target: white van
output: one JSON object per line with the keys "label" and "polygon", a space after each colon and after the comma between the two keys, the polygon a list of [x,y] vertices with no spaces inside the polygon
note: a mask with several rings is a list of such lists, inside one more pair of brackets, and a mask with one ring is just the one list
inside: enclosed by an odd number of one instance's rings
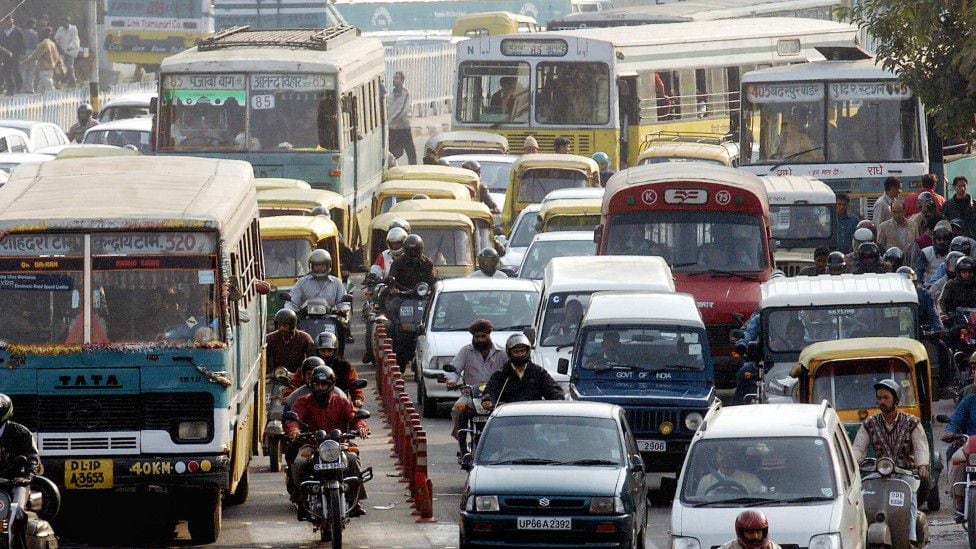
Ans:
{"label": "white van", "polygon": [[[592,256],[588,257],[564,257],[552,259],[546,267],[542,287],[542,297],[534,323],[528,334],[534,345],[532,360],[546,369],[564,390],[568,389],[569,375],[558,373],[558,359],[570,357],[579,325],[593,292],[618,290],[625,291],[674,292],[675,286],[671,270],[663,258],[651,256]],[[567,307],[576,318],[567,319]]]}
{"label": "white van", "polygon": [[813,253],[816,248],[822,246],[831,250],[835,248],[836,198],[834,191],[823,181],[807,176],[766,176],[761,178],[766,188],[770,211],[770,222],[772,235],[776,242],[775,265],[788,276],[795,276],[801,269],[814,263]]}

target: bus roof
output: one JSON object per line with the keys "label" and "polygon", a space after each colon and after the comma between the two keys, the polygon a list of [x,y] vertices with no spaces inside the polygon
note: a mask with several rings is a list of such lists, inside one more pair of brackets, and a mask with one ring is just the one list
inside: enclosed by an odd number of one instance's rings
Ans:
{"label": "bus roof", "polygon": [[[170,156],[118,156],[114,157],[68,159],[20,166],[0,190],[0,232],[34,232],[40,230],[107,230],[123,228],[131,230],[167,228],[220,230],[231,240],[240,235],[257,215],[253,170],[246,161]],[[120,197],[114,201],[107,197]]]}
{"label": "bus roof", "polygon": [[623,26],[688,22],[694,20],[689,17],[673,15],[665,15],[648,10],[656,6],[634,6],[590,12],[582,12],[569,14],[562,18],[547,22],[547,29],[551,31],[556,30],[566,30],[584,28],[614,27]]}
{"label": "bus roof", "polygon": [[704,328],[702,318],[693,296],[683,293],[620,291],[598,292],[592,295],[582,322],[583,325],[618,323],[627,323],[653,321],[663,323],[689,325]]}
{"label": "bus roof", "polygon": [[819,7],[830,7],[839,6],[842,2],[838,0],[736,0],[732,3],[728,0],[683,0],[678,2],[645,6],[648,12],[662,15],[679,16],[687,17],[697,21],[763,16],[768,13],[775,14],[799,11]]}
{"label": "bus roof", "polygon": [[898,78],[896,74],[877,65],[873,58],[853,61],[816,61],[809,63],[774,67],[749,72],[743,75],[742,83],[759,82],[802,81],[847,80],[894,80]]}
{"label": "bus roof", "polygon": [[827,204],[832,205],[836,203],[836,197],[832,188],[822,181],[809,176],[764,176],[760,178],[766,187],[767,197],[771,206],[803,203],[817,205]]}
{"label": "bus roof", "polygon": [[610,290],[654,291],[659,292],[674,292],[675,287],[671,269],[663,258],[655,256],[586,256],[553,258],[545,268],[544,285],[548,293],[571,291],[588,292]]}
{"label": "bus roof", "polygon": [[764,309],[772,307],[797,307],[902,303],[918,303],[918,298],[916,290],[912,282],[903,276],[892,273],[884,274],[857,274],[781,277],[770,279],[761,286],[761,298],[760,307]]}
{"label": "bus roof", "polygon": [[606,185],[606,189],[603,201],[602,214],[606,215],[611,201],[620,193],[641,186],[657,184],[666,184],[680,181],[709,183],[734,187],[750,193],[759,201],[763,211],[768,212],[768,204],[765,186],[758,176],[738,169],[695,162],[685,163],[662,163],[637,166],[620,171],[610,178]]}

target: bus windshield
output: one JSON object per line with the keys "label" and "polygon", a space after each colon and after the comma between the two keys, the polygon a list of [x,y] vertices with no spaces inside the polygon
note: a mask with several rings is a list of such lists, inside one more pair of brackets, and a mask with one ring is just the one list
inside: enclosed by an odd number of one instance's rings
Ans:
{"label": "bus windshield", "polygon": [[479,62],[463,62],[459,69],[458,83],[457,114],[458,121],[473,123],[527,123],[529,118],[529,87],[530,71],[529,64],[525,62]]}
{"label": "bus windshield", "polygon": [[908,89],[893,81],[759,83],[747,85],[743,97],[743,164],[778,164],[822,162],[845,163],[917,161],[921,159],[920,131],[917,113],[917,102]]}
{"label": "bus windshield", "polygon": [[536,68],[536,82],[535,121],[542,124],[579,125],[603,125],[608,123],[610,114],[609,85],[609,66],[605,63],[589,62],[585,63],[573,62],[540,62]]}
{"label": "bus windshield", "polygon": [[752,215],[715,211],[644,211],[619,214],[611,217],[605,252],[610,255],[662,256],[675,272],[706,272],[710,271],[757,272],[767,269],[767,249],[760,218]]}
{"label": "bus windshield", "polygon": [[820,241],[831,238],[833,231],[831,220],[831,207],[827,205],[785,205],[783,206],[770,206],[770,217],[772,234],[781,248],[802,247],[805,241]]}
{"label": "bus windshield", "polygon": [[809,344],[823,341],[852,338],[873,337],[904,337],[915,338],[917,334],[917,324],[913,306],[908,304],[900,305],[880,305],[819,307],[775,309],[764,314],[768,328],[764,331],[767,335],[767,346],[773,352],[783,352],[798,353]]}

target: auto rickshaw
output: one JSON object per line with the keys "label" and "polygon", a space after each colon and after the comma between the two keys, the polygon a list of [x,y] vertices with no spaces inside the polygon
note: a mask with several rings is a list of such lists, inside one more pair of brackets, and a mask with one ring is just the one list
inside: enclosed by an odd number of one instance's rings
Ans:
{"label": "auto rickshaw", "polygon": [[284,215],[283,216],[265,217],[259,220],[266,275],[267,280],[275,286],[276,290],[268,295],[268,305],[267,310],[269,327],[276,312],[285,306],[280,294],[290,291],[296,280],[308,273],[308,257],[314,249],[323,249],[329,251],[333,259],[332,274],[343,280],[343,274],[339,250],[339,233],[333,221],[323,216],[312,216]]}
{"label": "auto rickshaw", "polygon": [[56,160],[79,158],[89,158],[113,156],[133,156],[142,154],[138,150],[110,145],[94,144],[72,144],[61,149],[56,156]]}
{"label": "auto rickshaw", "polygon": [[458,213],[466,216],[474,223],[475,248],[476,252],[486,247],[496,248],[493,229],[494,223],[494,216],[485,204],[471,200],[459,200],[437,199],[410,200],[401,202],[395,205],[390,209],[390,213],[405,212],[447,212]]}
{"label": "auto rickshaw", "polygon": [[475,265],[474,226],[468,217],[459,213],[444,212],[418,211],[416,212],[394,212],[382,214],[373,219],[370,225],[367,246],[370,265],[386,246],[386,234],[394,220],[401,219],[411,224],[411,233],[420,235],[424,241],[424,254],[433,261],[440,278],[462,277],[472,273]]}
{"label": "auto rickshaw", "polygon": [[461,15],[456,19],[452,28],[452,35],[458,37],[467,37],[490,36],[531,32],[539,32],[542,28],[532,16],[502,11],[493,11]]}
{"label": "auto rickshaw", "polygon": [[261,217],[271,217],[285,215],[311,215],[314,208],[321,208],[325,209],[343,237],[347,237],[349,233],[349,206],[344,197],[336,192],[316,189],[308,190],[293,188],[291,189],[274,189],[259,191],[256,196]]}
{"label": "auto rickshaw", "polygon": [[929,359],[924,345],[917,340],[897,337],[871,337],[820,342],[805,347],[800,354],[798,364],[789,374],[798,380],[794,392],[794,400],[800,403],[830,402],[844,424],[850,440],[854,439],[862,422],[872,415],[879,413],[876,403],[874,384],[884,379],[892,379],[902,388],[898,408],[902,412],[918,417],[927,437],[931,454],[931,472],[929,486],[921,486],[918,501],[919,505],[927,501],[929,510],[939,510],[938,479],[943,467],[942,459],[933,442],[933,388]]}
{"label": "auto rickshaw", "polygon": [[310,190],[311,186],[306,182],[298,179],[284,178],[255,178],[256,191],[261,191],[277,189],[297,189]]}
{"label": "auto rickshaw", "polygon": [[591,198],[589,199],[566,199],[548,200],[544,202],[540,210],[538,222],[539,226],[537,232],[593,230],[600,222],[602,199]]}
{"label": "auto rickshaw", "polygon": [[527,204],[541,203],[549,192],[559,189],[571,188],[600,187],[599,168],[595,161],[587,157],[569,154],[527,154],[519,157],[513,164],[500,223],[506,232],[519,213]]}
{"label": "auto rickshaw", "polygon": [[407,165],[387,169],[383,176],[383,181],[402,180],[429,180],[459,183],[468,187],[472,198],[479,198],[480,179],[475,172],[463,168],[437,165]]}
{"label": "auto rickshaw", "polygon": [[508,140],[504,136],[492,133],[476,131],[450,131],[436,134],[429,138],[425,145],[425,157],[430,153],[434,160],[448,156],[466,154],[496,154],[501,155],[508,154]]}
{"label": "auto rickshaw", "polygon": [[452,199],[466,201],[473,201],[468,187],[462,184],[442,181],[422,180],[392,180],[381,183],[374,191],[371,208],[371,218],[387,212],[395,204],[409,199],[419,194],[423,194],[432,199]]}
{"label": "auto rickshaw", "polygon": [[638,165],[672,162],[696,162],[733,167],[737,167],[739,160],[738,144],[728,142],[700,142],[678,141],[661,141],[655,140],[646,143],[638,158]]}

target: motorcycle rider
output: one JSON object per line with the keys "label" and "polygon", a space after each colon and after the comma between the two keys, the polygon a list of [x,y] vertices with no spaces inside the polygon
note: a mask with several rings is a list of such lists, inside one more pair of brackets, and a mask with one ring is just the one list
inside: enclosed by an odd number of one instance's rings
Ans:
{"label": "motorcycle rider", "polygon": [[353,389],[352,384],[360,378],[354,366],[338,354],[339,342],[337,336],[330,332],[322,332],[316,337],[317,354],[324,364],[332,369],[336,377],[336,387],[342,390],[352,402],[355,408],[361,408],[364,401],[364,395],[362,389]]}
{"label": "motorcycle rider", "polygon": [[945,285],[939,302],[942,313],[947,316],[953,315],[957,308],[976,308],[976,270],[976,259],[969,257],[962,257],[956,264],[956,277]]}
{"label": "motorcycle rider", "polygon": [[938,224],[932,233],[932,238],[933,244],[921,250],[918,255],[914,268],[919,277],[922,284],[926,288],[931,285],[936,270],[943,261],[948,253],[952,237],[951,229],[944,225]]}
{"label": "motorcycle rider", "polygon": [[930,458],[929,447],[925,433],[918,418],[897,409],[900,398],[900,387],[896,381],[890,378],[881,380],[874,385],[876,399],[880,413],[870,417],[862,423],[853,442],[853,451],[856,462],[860,464],[865,458],[870,444],[876,458],[890,458],[898,468],[918,472],[918,479],[908,475],[894,475],[905,481],[912,487],[911,498],[909,539],[916,542],[917,494],[920,482],[928,480]]}
{"label": "motorcycle rider", "polygon": [[[326,365],[315,367],[310,376],[311,393],[297,400],[292,408],[308,431],[324,430],[328,432],[337,429],[343,432],[355,430],[362,439],[368,438],[370,432],[368,423],[355,417],[356,412],[351,402],[342,393],[335,391],[336,379],[334,372]],[[286,432],[293,443],[286,453],[290,452],[292,457],[289,473],[293,487],[297,487],[309,475],[313,460],[304,458],[298,455],[299,446],[296,442],[301,433],[302,425],[295,421],[287,421]],[[348,465],[344,477],[359,476],[361,469],[357,453],[345,452]],[[364,515],[365,511],[361,503],[349,511],[350,516]],[[366,499],[365,489],[361,486],[359,500]],[[351,504],[355,499],[352,494],[346,493],[347,501]],[[292,500],[297,502],[298,490],[292,490]]]}
{"label": "motorcycle rider", "polygon": [[833,251],[828,255],[827,264],[827,270],[830,275],[839,275],[847,273],[847,264],[845,255],[839,251]]}
{"label": "motorcycle rider", "polygon": [[89,103],[83,103],[77,107],[77,122],[70,127],[67,133],[69,141],[75,143],[82,143],[85,132],[95,126],[99,124],[98,119],[93,116],[93,106]]}
{"label": "motorcycle rider", "polygon": [[601,186],[605,187],[609,178],[613,176],[616,172],[610,169],[610,157],[604,152],[600,151],[593,154],[591,158],[596,162],[599,168],[599,174]]}
{"label": "motorcycle rider", "polygon": [[[472,323],[468,330],[472,335],[472,341],[460,349],[451,362],[459,381],[448,381],[447,386],[449,390],[457,389],[460,382],[475,389],[488,382],[493,373],[501,369],[507,359],[505,352],[492,341],[490,335],[493,330],[493,325],[489,320],[479,319]],[[471,396],[462,394],[452,408],[451,415],[453,422],[452,435],[458,440],[461,456],[468,451],[466,433],[461,432],[473,412],[474,404]]]}
{"label": "motorcycle rider", "polygon": [[880,260],[880,249],[876,243],[872,242],[864,242],[857,248],[857,262],[850,266],[852,274],[879,273],[885,273],[884,268]]}
{"label": "motorcycle rider", "polygon": [[[737,354],[744,358],[743,366],[736,373],[736,386],[732,401],[732,405],[744,404],[746,395],[756,392],[756,382],[758,378],[758,365],[746,357],[750,343],[759,341],[762,329],[760,312],[757,308],[745,323],[742,336],[736,343],[735,349]],[[833,252],[841,255],[841,260],[843,255],[838,252]]]}
{"label": "motorcycle rider", "polygon": [[768,538],[769,528],[767,517],[760,511],[756,510],[746,510],[738,515],[735,522],[736,538],[722,545],[719,549],[782,549],[779,545]]}
{"label": "motorcycle rider", "polygon": [[[13,480],[12,502],[20,505],[22,509],[27,510],[31,481],[38,472],[40,465],[39,454],[29,429],[19,423],[12,421],[14,410],[12,399],[7,394],[0,394],[0,476]],[[27,529],[26,516],[21,514],[22,522],[17,526],[9,526],[15,531],[13,548],[27,548]]]}
{"label": "motorcycle rider", "polygon": [[[490,195],[490,191],[487,186],[483,184],[479,184],[479,200],[489,208],[493,214],[499,214],[501,211]],[[461,167],[475,172],[480,178],[481,174],[481,170],[480,163],[475,160],[469,160],[462,163]]]}
{"label": "motorcycle rider", "polygon": [[967,256],[959,251],[950,251],[940,268],[943,275],[933,282],[929,287],[927,292],[933,302],[938,303],[944,290],[945,286],[949,281],[954,279],[956,274],[956,269],[959,260]]}
{"label": "motorcycle rider", "polygon": [[276,368],[283,367],[291,373],[298,371],[302,361],[311,356],[315,356],[315,345],[310,335],[304,331],[297,329],[297,315],[293,310],[285,308],[278,311],[273,320],[275,330],[266,337],[267,348],[266,353],[267,370],[272,373]]}
{"label": "motorcycle rider", "polygon": [[[390,270],[389,277],[395,281],[392,290],[395,293],[413,290],[419,283],[424,282],[432,286],[436,280],[437,273],[432,261],[423,254],[424,248],[424,241],[419,235],[411,234],[404,240],[403,247],[404,251],[403,255],[395,260]],[[388,307],[389,311],[398,312],[399,303],[394,307]],[[396,299],[390,299],[391,303],[396,302]]]}
{"label": "motorcycle rider", "polygon": [[303,308],[309,300],[319,298],[325,300],[329,307],[336,307],[341,301],[346,292],[343,283],[336,277],[330,274],[333,266],[333,261],[330,253],[322,249],[316,249],[309,256],[308,260],[310,272],[298,280],[292,288],[290,301],[286,302],[285,306],[293,311],[297,311]]}
{"label": "motorcycle rider", "polygon": [[478,269],[468,276],[472,278],[498,278],[505,279],[510,278],[503,272],[498,270],[500,258],[496,250],[489,247],[485,247],[478,253]]}
{"label": "motorcycle rider", "polygon": [[380,253],[376,258],[370,270],[370,274],[373,274],[376,278],[383,279],[389,276],[390,270],[394,261],[403,255],[403,244],[408,235],[407,231],[400,227],[393,227],[387,232],[386,240],[388,248]]}
{"label": "motorcycle rider", "polygon": [[904,265],[904,253],[898,246],[892,246],[886,250],[882,257],[882,265],[885,273],[890,273],[894,272]]}
{"label": "motorcycle rider", "polygon": [[955,254],[963,256],[972,256],[972,241],[967,237],[961,236],[957,236],[952,239],[946,259],[943,263],[938,266],[930,282],[930,290],[946,276],[948,268],[950,264],[949,258]]}
{"label": "motorcycle rider", "polygon": [[530,361],[530,353],[532,346],[528,338],[522,334],[514,334],[506,341],[506,352],[508,359],[501,369],[492,374],[482,395],[482,404],[485,409],[492,410],[497,404],[533,400],[561,400],[565,398],[563,391],[544,368]]}
{"label": "motorcycle rider", "polygon": [[292,376],[291,381],[293,387],[286,389],[283,393],[285,397],[285,404],[289,410],[299,398],[311,393],[310,380],[310,376],[315,367],[326,365],[320,357],[312,356],[303,361],[298,371]]}
{"label": "motorcycle rider", "polygon": [[858,257],[858,251],[861,245],[868,242],[874,242],[874,233],[868,227],[860,227],[855,230],[852,245],[852,252],[845,255],[845,260],[852,273],[856,266]]}

